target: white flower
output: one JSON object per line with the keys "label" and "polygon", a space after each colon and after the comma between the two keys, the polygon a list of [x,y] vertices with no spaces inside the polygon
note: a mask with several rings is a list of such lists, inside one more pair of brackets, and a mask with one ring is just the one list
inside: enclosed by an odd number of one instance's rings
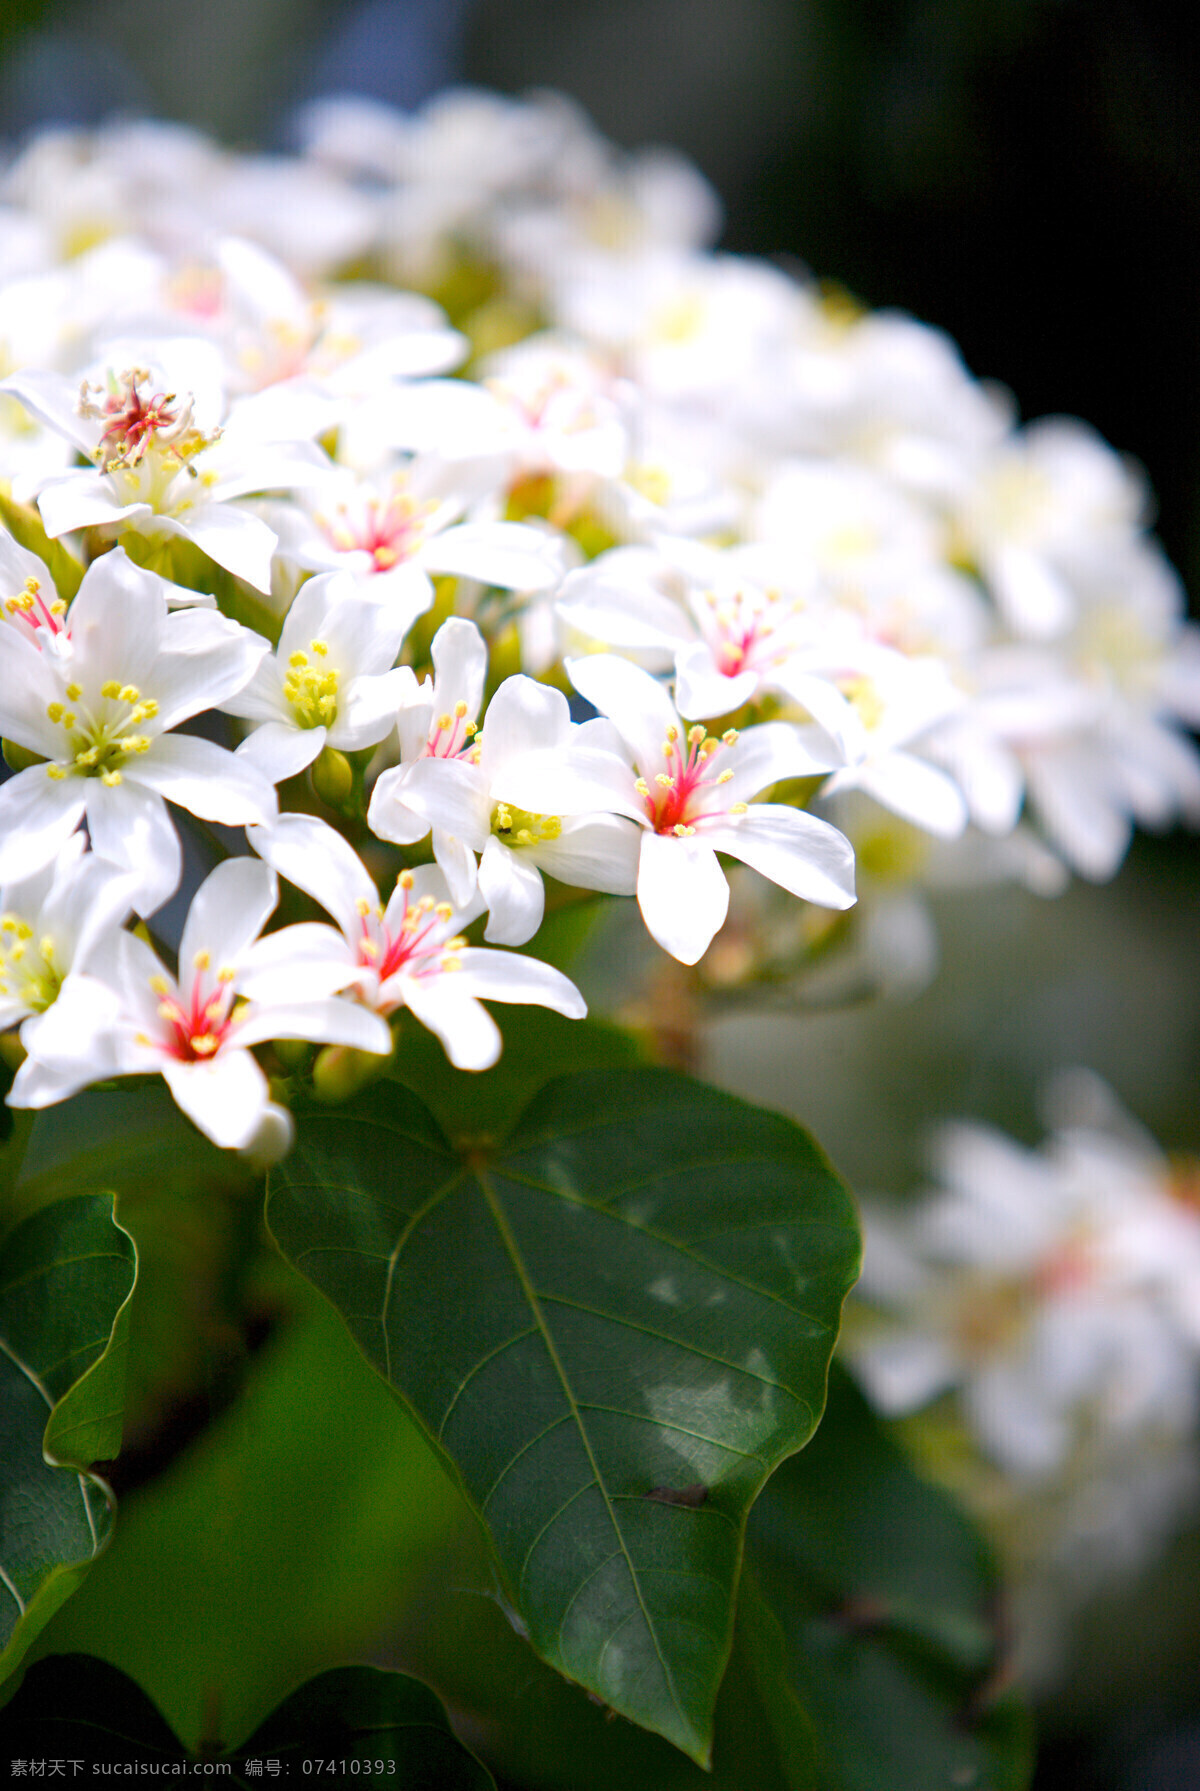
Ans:
{"label": "white flower", "polygon": [[1046,418],[1001,443],[982,465],[956,516],[957,526],[1005,620],[1019,637],[1045,640],[1062,634],[1075,619],[1079,596],[1105,568],[1111,556],[1123,554],[1134,541],[1146,502],[1143,478],[1086,425],[1068,418]]}
{"label": "white flower", "polygon": [[[180,538],[191,542],[218,564],[263,592],[270,591],[275,536],[264,521],[236,502],[249,494],[290,489],[327,477],[329,458],[312,441],[271,439],[271,425],[279,426],[279,404],[270,392],[239,402],[222,428],[197,426],[195,397],[156,387],[149,369],[135,365],[109,374],[104,388],[84,386],[78,398],[64,377],[32,368],[13,376],[1,386],[96,464],[43,481],[36,499],[47,531],[53,538],[77,529],[100,527],[153,540]],[[189,344],[193,357],[203,365],[199,341]]]}
{"label": "white flower", "polygon": [[656,550],[632,547],[613,549],[566,577],[555,603],[559,615],[577,633],[621,649],[630,649],[657,670],[664,655],[674,657],[677,703],[682,712],[699,720],[730,714],[763,693],[781,694],[806,708],[843,751],[848,733],[857,740],[862,731],[851,708],[833,680],[809,669],[829,664],[838,637],[857,643],[858,628],[818,598],[812,578],[804,579],[755,548],[715,549],[701,543],[661,539]]}
{"label": "white flower", "polygon": [[449,901],[445,879],[432,865],[402,872],[385,909],[366,869],[342,836],[314,817],[285,814],[268,828],[251,830],[252,843],[275,870],[314,897],[339,922],[341,938],[327,928],[309,929],[329,934],[328,951],[345,968],[346,984],[365,1006],[384,1016],[405,1008],[439,1037],[452,1063],[459,1069],[482,1070],[497,1061],[502,1037],[480,999],[541,1005],[575,1019],[584,1017],[587,1008],[576,986],[554,968],[520,954],[471,948],[459,934],[484,907],[481,896],[457,908]]}
{"label": "white flower", "polygon": [[821,794],[830,795],[857,788],[903,818],[942,838],[954,838],[964,830],[968,817],[967,802],[949,774],[910,749],[936,726],[963,706],[963,693],[956,687],[943,660],[931,655],[913,657],[865,642],[846,655],[845,671],[837,683],[852,705],[860,724],[857,739],[851,734],[852,764],[836,770]]}
{"label": "white flower", "polygon": [[[219,864],[196,892],[180,940],[178,978],[172,977],[148,945],[131,933],[119,932],[95,952],[87,977],[78,978],[86,1004],[61,997],[54,1010],[55,1027],[45,1028],[39,1040],[40,1058],[23,1065],[24,1084],[10,1097],[15,1105],[42,1107],[103,1076],[161,1072],[179,1107],[220,1147],[250,1150],[262,1133],[277,1134],[289,1122],[272,1101],[266,1077],[250,1048],[271,1039],[300,1039],[343,1044],[382,1055],[391,1051],[391,1037],[385,1023],[358,1004],[329,994],[348,980],[342,969],[304,954],[306,928],[293,952],[289,928],[265,942],[264,972],[256,978],[256,939],[278,899],[274,874],[260,861],[241,858]],[[279,958],[290,957],[286,998],[277,992]]]}
{"label": "white flower", "polygon": [[185,610],[169,613],[161,579],[132,565],[119,548],[92,563],[68,612],[70,655],[44,653],[18,629],[0,626],[0,733],[45,759],[0,785],[0,882],[26,875],[52,860],[85,815],[94,848],[101,856],[138,874],[138,911],[149,914],[171,895],[180,878],[180,849],[164,797],[205,819],[236,826],[266,820],[275,809],[274,792],[258,772],[208,740],[171,733],[186,718],[225,700],[246,684],[267,649],[266,641],[209,611]]}
{"label": "white flower", "polygon": [[[399,668],[404,684],[395,718],[402,763],[382,773],[375,785],[367,820],[378,836],[397,844],[414,844],[430,833],[430,820],[423,810],[408,808],[404,794],[417,761],[425,759],[470,763],[475,748],[487,669],[488,649],[477,627],[466,619],[451,616],[437,632],[430,647],[435,676],[419,684],[410,668]],[[436,824],[432,831],[433,851],[455,901],[464,903],[474,894],[477,866],[469,845]]]}
{"label": "white flower", "polygon": [[224,711],[257,724],[238,750],[237,756],[275,783],[292,776],[313,762],[326,744],[349,753],[378,743],[392,729],[397,703],[413,674],[391,671],[405,633],[404,617],[356,597],[353,581],[338,573],[311,578],[300,590],[286,617],[276,653],[264,659],[245,688],[221,705]]}
{"label": "white flower", "polygon": [[683,963],[697,963],[724,921],[730,893],[716,853],[736,857],[802,899],[840,910],[854,902],[853,852],[840,832],[801,810],[774,803],[751,803],[750,798],[782,779],[809,776],[829,769],[828,759],[814,755],[803,742],[800,731],[778,722],[713,737],[701,726],[686,727],[661,685],[645,671],[612,654],[567,662],[575,688],[614,722],[632,751],[640,777],[615,762],[607,794],[610,807],[635,819],[643,828],[637,874],[637,897],[647,928],[662,947]]}
{"label": "white flower", "polygon": [[[395,607],[407,625],[429,608],[433,600],[432,575],[455,575],[514,590],[543,590],[557,583],[566,567],[561,543],[553,533],[524,523],[460,521],[469,504],[481,494],[455,465],[421,455],[407,465],[367,479],[340,468],[300,503],[271,505],[267,514],[278,533],[280,557],[313,571],[343,570],[354,577],[361,596]],[[484,493],[494,485],[490,473],[483,483]]]}
{"label": "white flower", "polygon": [[1079,1447],[1129,1448],[1137,1434],[1187,1434],[1200,1410],[1200,1223],[1192,1206],[1172,1193],[1175,1176],[1157,1149],[1120,1111],[1099,1080],[1077,1071],[1058,1084],[1059,1130],[1039,1152],[1027,1151],[986,1128],[962,1124],[940,1129],[935,1162],[943,1185],[907,1222],[880,1214],[870,1217],[863,1292],[892,1316],[851,1344],[852,1358],[874,1401],[889,1414],[911,1410],[956,1387],[967,1419],[986,1450],[1007,1472],[1036,1481],[1061,1471]]}
{"label": "white flower", "polygon": [[87,971],[89,958],[104,937],[120,928],[129,915],[135,882],[128,873],[85,850],[85,837],[78,832],[67,841],[54,861],[29,876],[0,887],[0,1031],[20,1023],[20,1040],[28,1053],[37,1056],[40,1021],[75,975]]}
{"label": "white flower", "polygon": [[533,936],[541,923],[544,907],[543,871],[570,885],[619,894],[633,894],[637,845],[635,829],[613,812],[591,812],[611,808],[607,795],[633,778],[619,755],[620,741],[605,721],[574,725],[563,693],[523,676],[506,679],[489,705],[482,734],[464,755],[429,755],[380,778],[369,812],[369,824],[383,838],[410,844],[414,815],[423,816],[425,827],[448,837],[438,844],[439,861],[460,879],[454,895],[460,901],[470,894],[467,859],[451,844],[456,839],[469,854],[481,853],[477,885],[490,912],[485,937],[491,942],[518,946]]}

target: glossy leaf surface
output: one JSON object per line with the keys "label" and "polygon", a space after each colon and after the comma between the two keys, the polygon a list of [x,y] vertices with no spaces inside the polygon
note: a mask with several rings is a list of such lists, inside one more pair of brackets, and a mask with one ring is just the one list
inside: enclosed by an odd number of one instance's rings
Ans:
{"label": "glossy leaf surface", "polygon": [[732,1640],[733,1604],[746,1511],[773,1466],[806,1443],[818,1420],[841,1303],[857,1269],[858,1235],[850,1200],[822,1154],[795,1124],[665,1071],[576,1074],[545,1087],[500,1149],[455,1152],[421,1103],[397,1084],[377,1084],[341,1108],[300,1110],[297,1147],[272,1176],[268,1220],[284,1252],[336,1305],[362,1352],[414,1411],[451,1463],[490,1533],[510,1603],[542,1657],[612,1706],[704,1762],[711,1746],[712,1711]]}
{"label": "glossy leaf surface", "polygon": [[[10,1672],[40,1629],[77,1584],[106,1539],[111,1525],[110,1501],[102,1483],[80,1471],[97,1459],[114,1454],[120,1442],[126,1311],[136,1272],[133,1242],[113,1221],[111,1197],[87,1194],[43,1208],[11,1231],[0,1248],[0,1644],[0,1673]],[[68,1466],[48,1466],[43,1447],[55,1460]]]}

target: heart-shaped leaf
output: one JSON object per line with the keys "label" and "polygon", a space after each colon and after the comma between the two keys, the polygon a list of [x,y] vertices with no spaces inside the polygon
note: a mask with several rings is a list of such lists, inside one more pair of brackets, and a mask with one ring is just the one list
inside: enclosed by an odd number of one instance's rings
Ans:
{"label": "heart-shaped leaf", "polygon": [[841,1303],[858,1267],[858,1233],[849,1197],[815,1144],[792,1122],[662,1070],[567,1076],[545,1087],[500,1150],[454,1151],[417,1099],[393,1083],[377,1084],[343,1107],[298,1109],[298,1145],[272,1175],[268,1220],[285,1254],[337,1307],[364,1354],[414,1411],[451,1463],[490,1533],[508,1599],[539,1654],[613,1707],[707,1762],[714,1702],[731,1643],[734,1598],[746,1512],[770,1470],[807,1441],[819,1418]]}
{"label": "heart-shaped leaf", "polygon": [[[491,1777],[454,1736],[438,1698],[422,1684],[404,1675],[365,1667],[333,1669],[304,1684],[281,1705],[241,1747],[207,1759],[223,1784],[251,1786],[286,1777],[300,1760],[320,1783],[345,1783],[360,1770],[380,1773],[398,1791],[495,1791]],[[6,1745],[34,1759],[74,1759],[92,1767],[109,1764],[175,1773],[201,1770],[137,1683],[109,1663],[86,1655],[49,1656],[33,1665],[4,1714]]]}
{"label": "heart-shaped leaf", "polygon": [[74,1588],[105,1541],[111,1524],[111,1502],[103,1483],[80,1469],[116,1453],[120,1440],[126,1311],[136,1272],[133,1240],[114,1223],[110,1195],[83,1195],[42,1208],[15,1228],[0,1247],[0,1644],[0,1678],[13,1669],[36,1634]]}

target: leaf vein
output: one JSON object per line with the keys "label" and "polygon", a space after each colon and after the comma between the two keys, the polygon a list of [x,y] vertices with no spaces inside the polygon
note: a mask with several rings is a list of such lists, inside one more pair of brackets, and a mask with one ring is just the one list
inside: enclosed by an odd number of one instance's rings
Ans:
{"label": "leaf vein", "polygon": [[[767,1288],[746,1280],[722,1264],[696,1252],[689,1244],[613,1210],[607,1203],[596,1202],[581,1195],[514,1175],[509,1178],[517,1184],[582,1207],[611,1222],[626,1226],[744,1291],[782,1306],[789,1313],[807,1320],[828,1333],[831,1328],[827,1322]],[[715,1165],[700,1165],[701,1168],[711,1168]]]}
{"label": "leaf vein", "polygon": [[537,1325],[532,1325],[497,1345],[474,1363],[453,1394],[438,1428],[437,1437],[440,1442],[450,1417],[459,1399],[474,1378],[491,1362],[507,1350],[526,1338],[537,1334]]}
{"label": "leaf vein", "polygon": [[566,1296],[547,1293],[541,1296],[544,1301],[581,1311],[590,1316],[668,1343],[686,1353],[717,1366],[728,1369],[786,1394],[803,1407],[807,1402],[786,1384],[722,1357],[714,1355],[673,1335],[626,1317],[601,1310],[570,1299]]}
{"label": "leaf vein", "polygon": [[[523,1558],[517,1584],[517,1593],[518,1599],[524,1583],[529,1564],[541,1540],[577,1499],[594,1488],[600,1487],[598,1481],[593,1477],[565,1500],[543,1524],[529,1545]],[[605,1560],[611,1559],[621,1550],[617,1550]]]}
{"label": "leaf vein", "polygon": [[[520,1281],[569,1404],[619,1546],[619,1552],[624,1558],[646,1630],[652,1641],[662,1669],[665,1682],[681,1722],[689,1726],[673,1677],[645,1603],[615,1510],[603,1481],[572,1386],[543,1313],[539,1297],[530,1279],[515,1237],[489,1177],[481,1171],[478,1176],[479,1184],[492,1211],[494,1221]],[[561,1642],[565,1613],[558,1626],[558,1646]]]}

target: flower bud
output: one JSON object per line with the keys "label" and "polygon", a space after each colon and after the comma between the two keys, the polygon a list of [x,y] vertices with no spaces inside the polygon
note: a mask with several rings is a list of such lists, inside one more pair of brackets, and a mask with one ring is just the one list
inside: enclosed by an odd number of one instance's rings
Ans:
{"label": "flower bud", "polygon": [[291,1114],[286,1108],[270,1102],[265,1107],[258,1127],[250,1141],[239,1149],[238,1153],[256,1172],[264,1171],[280,1161],[291,1148],[295,1135],[295,1126]]}
{"label": "flower bud", "polygon": [[336,1103],[346,1100],[376,1077],[389,1061],[388,1057],[371,1053],[350,1046],[330,1045],[320,1051],[314,1065],[312,1075],[314,1094],[322,1101]]}
{"label": "flower bud", "polygon": [[351,795],[354,780],[352,768],[346,756],[341,751],[325,746],[313,766],[311,773],[312,786],[319,799],[329,807],[336,809],[344,807]]}
{"label": "flower bud", "polygon": [[274,1042],[274,1051],[284,1069],[291,1073],[300,1073],[306,1068],[312,1053],[312,1047],[309,1041],[298,1039],[281,1039]]}

